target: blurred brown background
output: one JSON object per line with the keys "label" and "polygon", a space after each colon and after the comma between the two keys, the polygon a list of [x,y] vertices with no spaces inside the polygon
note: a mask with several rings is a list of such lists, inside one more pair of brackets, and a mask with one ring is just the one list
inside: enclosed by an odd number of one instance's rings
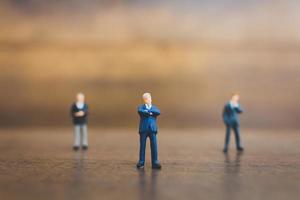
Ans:
{"label": "blurred brown background", "polygon": [[138,119],[136,108],[141,102],[141,94],[147,91],[153,94],[154,102],[162,111],[160,125],[164,127],[222,127],[221,114],[223,105],[228,99],[232,91],[239,91],[242,97],[241,101],[246,111],[242,118],[243,126],[253,128],[299,128],[300,113],[298,104],[300,100],[299,90],[300,82],[300,3],[295,0],[255,0],[249,1],[227,0],[167,0],[163,1],[111,0],[57,0],[1,0],[0,7],[0,109],[0,126],[5,127],[38,126],[64,126],[70,124],[69,109],[76,93],[80,91],[85,92],[91,111],[90,121],[92,126],[113,127],[137,127]]}

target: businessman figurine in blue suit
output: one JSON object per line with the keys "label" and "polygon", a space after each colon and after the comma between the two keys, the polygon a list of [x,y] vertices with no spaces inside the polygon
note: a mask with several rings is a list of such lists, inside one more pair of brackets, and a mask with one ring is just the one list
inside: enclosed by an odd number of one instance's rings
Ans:
{"label": "businessman figurine in blue suit", "polygon": [[233,93],[231,100],[224,106],[223,115],[223,120],[226,126],[226,132],[225,143],[223,151],[225,153],[227,153],[230,140],[230,134],[232,128],[233,130],[235,135],[236,147],[238,151],[242,151],[245,149],[241,146],[240,135],[240,124],[238,115],[242,113],[243,111],[239,103],[240,95],[236,93],[234,95]]}
{"label": "businessman figurine in blue suit", "polygon": [[146,143],[148,136],[150,140],[151,152],[151,156],[152,168],[155,169],[161,169],[161,165],[158,159],[157,140],[156,136],[158,128],[157,127],[157,118],[160,114],[160,111],[156,106],[152,105],[152,101],[151,94],[149,93],[144,93],[142,97],[143,97],[144,104],[139,106],[138,109],[138,113],[140,117],[139,131],[140,139],[140,144],[139,161],[137,164],[137,168],[140,169],[144,168],[145,161],[145,157]]}

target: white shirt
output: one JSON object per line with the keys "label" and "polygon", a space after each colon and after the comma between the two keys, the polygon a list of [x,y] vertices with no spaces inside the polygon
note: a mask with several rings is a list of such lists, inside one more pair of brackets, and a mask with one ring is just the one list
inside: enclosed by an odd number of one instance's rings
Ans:
{"label": "white shirt", "polygon": [[150,110],[152,106],[151,104],[149,105],[150,104],[145,104],[146,108],[146,109]]}
{"label": "white shirt", "polygon": [[77,102],[76,105],[77,108],[79,109],[83,109],[84,105],[85,104],[81,102]]}
{"label": "white shirt", "polygon": [[230,100],[230,104],[232,108],[236,108],[240,106],[239,105],[238,103],[236,104],[235,104],[231,101]]}

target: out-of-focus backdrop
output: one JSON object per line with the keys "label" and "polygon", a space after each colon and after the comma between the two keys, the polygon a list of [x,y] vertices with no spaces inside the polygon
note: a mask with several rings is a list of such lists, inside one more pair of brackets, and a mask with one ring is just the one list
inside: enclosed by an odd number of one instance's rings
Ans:
{"label": "out-of-focus backdrop", "polygon": [[0,0],[0,126],[5,127],[38,126],[65,126],[70,124],[69,109],[76,93],[80,91],[85,93],[91,110],[90,121],[92,126],[135,127],[138,121],[136,109],[141,102],[142,92],[152,92],[154,101],[161,109],[160,125],[167,127],[222,127],[221,117],[222,107],[233,91],[239,91],[241,95],[241,102],[246,111],[242,118],[243,126],[253,128],[299,128],[300,112],[299,108],[300,96],[300,2],[295,0],[253,0],[249,1],[229,0],[151,0],[62,0],[58,1],[48,0]]}

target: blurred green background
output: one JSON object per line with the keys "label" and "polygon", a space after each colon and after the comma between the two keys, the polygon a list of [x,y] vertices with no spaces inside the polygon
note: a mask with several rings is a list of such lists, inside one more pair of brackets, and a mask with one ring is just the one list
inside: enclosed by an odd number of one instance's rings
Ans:
{"label": "blurred green background", "polygon": [[111,0],[63,0],[59,1],[49,0],[0,0],[0,89],[1,93],[0,104],[0,127],[47,126],[65,126],[70,125],[69,108],[77,92],[85,93],[91,110],[90,121],[91,126],[112,127],[137,127],[138,119],[136,108],[141,102],[142,92],[152,92],[154,103],[161,108],[160,126],[164,127],[179,128],[222,127],[221,112],[224,105],[233,91],[239,91],[241,95],[241,102],[246,111],[242,118],[242,126],[252,128],[299,128],[300,111],[298,104],[300,100],[300,26],[299,1],[259,0],[246,1],[228,0],[167,0],[163,1]]}

